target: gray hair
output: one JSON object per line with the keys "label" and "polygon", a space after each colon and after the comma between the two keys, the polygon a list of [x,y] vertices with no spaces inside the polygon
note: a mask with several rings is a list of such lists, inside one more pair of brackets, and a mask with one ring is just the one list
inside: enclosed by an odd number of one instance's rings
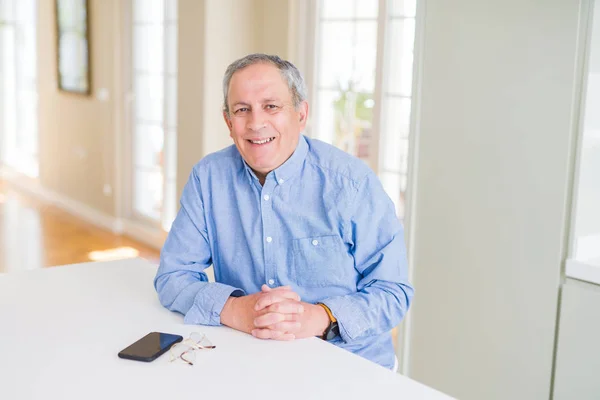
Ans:
{"label": "gray hair", "polygon": [[276,66],[287,83],[292,96],[292,100],[295,108],[297,109],[303,101],[307,100],[307,91],[305,82],[299,70],[290,62],[275,55],[270,55],[259,53],[254,53],[246,56],[231,63],[226,70],[223,80],[223,99],[224,97],[223,111],[229,116],[228,95],[229,84],[234,73],[248,66],[261,63],[270,64]]}

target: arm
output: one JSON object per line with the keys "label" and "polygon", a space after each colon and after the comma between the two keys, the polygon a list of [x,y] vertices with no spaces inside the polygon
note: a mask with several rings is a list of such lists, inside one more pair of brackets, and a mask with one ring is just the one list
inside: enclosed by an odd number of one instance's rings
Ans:
{"label": "arm", "polygon": [[403,228],[395,214],[394,206],[376,176],[371,173],[363,181],[359,187],[351,209],[349,218],[350,222],[346,229],[353,242],[352,252],[355,260],[355,267],[362,277],[357,284],[357,293],[322,300],[330,309],[338,321],[342,341],[347,342],[379,334],[389,331],[401,321],[408,309],[414,292],[412,287],[408,282],[406,251],[404,241]]}
{"label": "arm", "polygon": [[220,283],[209,283],[204,270],[212,264],[211,248],[208,237],[200,188],[200,181],[194,168],[184,189],[181,199],[181,208],[174,222],[161,252],[160,265],[154,283],[161,304],[170,310],[178,312],[185,316],[184,322],[190,324],[219,325],[221,312],[227,300],[232,296],[241,296],[245,293],[240,289]]}

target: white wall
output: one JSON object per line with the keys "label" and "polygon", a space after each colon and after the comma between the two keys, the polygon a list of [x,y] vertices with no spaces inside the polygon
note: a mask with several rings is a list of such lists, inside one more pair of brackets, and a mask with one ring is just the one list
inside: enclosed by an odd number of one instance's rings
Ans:
{"label": "white wall", "polygon": [[179,0],[178,12],[178,120],[177,145],[178,149],[177,158],[177,197],[178,201],[193,166],[203,156],[204,148],[203,140],[204,86],[205,54],[204,50],[205,34],[205,17],[204,2],[195,0]]}
{"label": "white wall", "polygon": [[253,1],[225,0],[205,0],[206,7],[205,26],[205,58],[204,85],[203,89],[205,109],[204,130],[204,155],[221,149],[233,143],[230,137],[222,116],[222,103],[223,99],[222,80],[225,70],[231,62],[251,52],[256,51],[256,33],[257,27],[253,19],[248,17],[253,15],[255,6]]}
{"label": "white wall", "polygon": [[[114,152],[118,122],[115,109],[121,89],[114,61],[120,51],[116,16],[120,15],[121,2],[116,0],[90,2],[90,50],[91,96],[85,96],[59,91],[57,83],[57,42],[55,20],[55,3],[51,1],[38,1],[38,19],[37,32],[39,157],[40,183],[46,189],[110,216],[116,215],[114,195],[104,193],[105,184],[118,191],[115,176],[116,156]],[[109,93],[108,99],[101,100],[98,96],[100,88]]]}
{"label": "white wall", "polygon": [[564,258],[567,200],[570,196],[571,158],[574,147],[573,97],[576,84],[579,0],[431,1],[426,2],[423,54],[419,141],[416,151],[416,213],[411,220],[414,227],[414,283],[416,291],[412,320],[409,366],[412,377],[461,399],[548,399],[550,393],[554,338],[561,267]]}
{"label": "white wall", "polygon": [[194,164],[204,156],[232,144],[221,113],[222,105],[222,78],[227,65],[236,59],[256,50],[256,29],[248,15],[254,14],[254,1],[216,0],[179,0],[179,46],[178,121],[179,125],[178,138],[178,195],[180,194]]}

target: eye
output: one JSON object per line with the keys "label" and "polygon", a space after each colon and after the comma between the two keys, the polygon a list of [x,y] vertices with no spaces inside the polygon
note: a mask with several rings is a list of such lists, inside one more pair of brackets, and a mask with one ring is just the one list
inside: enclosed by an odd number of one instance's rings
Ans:
{"label": "eye", "polygon": [[278,108],[279,107],[273,104],[269,104],[265,106],[265,108],[270,110],[274,110]]}
{"label": "eye", "polygon": [[249,108],[244,107],[240,108],[234,111],[234,114],[237,114],[241,112],[245,112],[249,110],[247,109]]}

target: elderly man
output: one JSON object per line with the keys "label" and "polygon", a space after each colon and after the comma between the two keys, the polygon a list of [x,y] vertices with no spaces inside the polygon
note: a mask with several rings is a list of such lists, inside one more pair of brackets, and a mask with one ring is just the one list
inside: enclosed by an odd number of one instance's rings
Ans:
{"label": "elderly man", "polygon": [[[395,214],[394,207],[375,174],[359,160],[328,144],[302,136],[308,116],[305,83],[294,65],[275,56],[252,54],[234,62],[227,68],[223,83],[224,104],[223,115],[234,145],[205,157],[193,169],[181,197],[181,207],[163,248],[155,284],[161,303],[169,309],[183,314],[185,324],[225,325],[263,339],[288,340],[317,336],[388,368],[393,368],[395,360],[390,330],[399,323],[409,307],[413,290],[408,281],[403,229]],[[216,282],[209,282],[204,270],[213,264]]]}

